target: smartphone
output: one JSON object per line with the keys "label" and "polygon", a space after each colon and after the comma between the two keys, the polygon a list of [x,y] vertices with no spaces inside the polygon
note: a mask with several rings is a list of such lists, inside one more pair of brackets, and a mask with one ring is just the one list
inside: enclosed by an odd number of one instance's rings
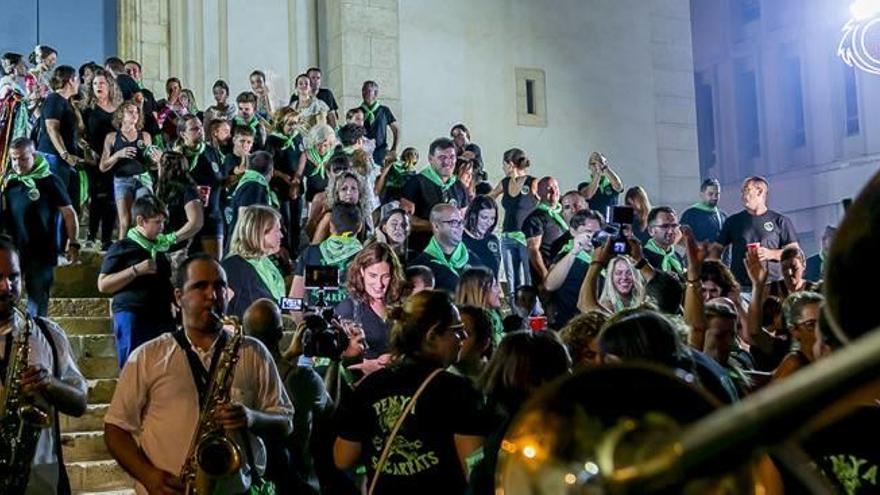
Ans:
{"label": "smartphone", "polygon": [[614,254],[621,255],[629,254],[629,246],[625,238],[623,239],[617,238],[612,244],[612,250]]}
{"label": "smartphone", "polygon": [[621,225],[630,225],[634,223],[634,209],[629,206],[609,206],[606,213],[606,222]]}
{"label": "smartphone", "polygon": [[303,298],[296,298],[282,297],[280,301],[280,309],[283,311],[301,312],[303,309]]}
{"label": "smartphone", "polygon": [[304,281],[306,289],[334,289],[340,287],[339,272],[337,266],[307,265],[305,268]]}

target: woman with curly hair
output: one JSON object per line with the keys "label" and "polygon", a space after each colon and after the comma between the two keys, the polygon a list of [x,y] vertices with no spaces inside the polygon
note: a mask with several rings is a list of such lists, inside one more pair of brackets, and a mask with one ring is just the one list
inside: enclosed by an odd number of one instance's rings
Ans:
{"label": "woman with curly hair", "polygon": [[388,353],[391,325],[388,319],[388,309],[393,305],[400,303],[403,285],[405,281],[402,267],[392,248],[385,243],[375,242],[369,244],[353,258],[348,268],[347,275],[348,296],[335,307],[335,313],[341,318],[351,320],[361,324],[365,332],[367,344],[366,360],[375,360]]}
{"label": "woman with curly hair", "polygon": [[350,171],[331,177],[327,188],[323,211],[318,218],[312,237],[311,244],[318,244],[330,235],[330,212],[336,204],[341,203],[355,205],[360,209],[362,217],[365,219],[365,227],[358,236],[362,239],[366,239],[371,229],[367,228],[369,222],[366,221],[370,215],[371,211],[368,202],[369,201],[367,187],[362,177]]}

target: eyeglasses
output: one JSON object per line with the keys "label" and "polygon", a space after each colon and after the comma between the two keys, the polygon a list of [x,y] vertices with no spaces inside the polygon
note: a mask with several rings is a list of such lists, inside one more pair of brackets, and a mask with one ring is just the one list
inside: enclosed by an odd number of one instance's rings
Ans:
{"label": "eyeglasses", "polygon": [[451,226],[454,227],[459,227],[463,225],[463,221],[461,220],[441,220],[440,223],[446,224]]}

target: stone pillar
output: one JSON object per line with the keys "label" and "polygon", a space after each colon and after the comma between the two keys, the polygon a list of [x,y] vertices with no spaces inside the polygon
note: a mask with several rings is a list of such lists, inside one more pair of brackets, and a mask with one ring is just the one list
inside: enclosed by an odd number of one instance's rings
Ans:
{"label": "stone pillar", "polygon": [[153,91],[157,98],[165,97],[164,82],[170,75],[169,0],[118,0],[118,54],[123,60],[132,59],[137,60],[143,65],[143,85]]}
{"label": "stone pillar", "polygon": [[326,54],[323,58],[325,65],[323,69],[327,83],[334,93],[340,106],[340,118],[344,117],[345,111],[361,104],[361,84],[367,80],[374,80],[380,85],[379,98],[382,104],[389,106],[398,118],[401,112],[399,34],[399,9],[398,0],[327,0],[325,6],[324,25]]}

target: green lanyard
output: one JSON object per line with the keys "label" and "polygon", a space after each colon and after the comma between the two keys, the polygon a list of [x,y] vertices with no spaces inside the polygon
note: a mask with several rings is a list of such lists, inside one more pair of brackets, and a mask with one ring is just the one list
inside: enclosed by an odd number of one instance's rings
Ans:
{"label": "green lanyard", "polygon": [[275,192],[271,190],[269,183],[263,175],[253,170],[249,169],[244,172],[235,189],[233,192],[233,197],[246,183],[256,183],[264,187],[266,190],[270,206],[277,208],[280,206],[279,201]]}
{"label": "green lanyard", "polygon": [[151,240],[147,238],[139,231],[135,228],[130,228],[126,234],[126,238],[134,242],[144,249],[149,252],[151,258],[155,260],[157,253],[166,252],[177,242],[177,236],[174,232],[167,234],[159,234],[155,240]]}
{"label": "green lanyard", "polygon": [[268,256],[262,256],[257,258],[245,258],[246,261],[253,267],[264,284],[272,295],[275,301],[280,301],[281,298],[285,296],[285,283],[283,277],[275,264],[270,260]]}
{"label": "green lanyard", "polygon": [[332,156],[335,150],[331,148],[323,155],[319,153],[316,147],[312,147],[308,149],[307,153],[309,157],[315,165],[315,170],[309,175],[311,176],[320,175],[322,179],[326,178],[326,173],[325,166]]}
{"label": "green lanyard", "polygon": [[360,106],[364,110],[365,116],[365,121],[371,126],[376,117],[376,113],[380,106],[378,99],[373,102],[373,104],[368,106],[365,102]]}
{"label": "green lanyard", "polygon": [[460,276],[460,271],[469,263],[469,255],[467,249],[461,241],[448,257],[443,251],[435,237],[432,237],[424,252],[436,263],[445,267],[451,271],[457,276]]}
{"label": "green lanyard", "polygon": [[662,257],[661,266],[661,270],[666,271],[673,271],[680,274],[684,273],[684,267],[675,254],[674,248],[671,245],[667,252],[659,247],[653,239],[649,239],[645,245],[645,249]]}
{"label": "green lanyard", "polygon": [[539,203],[536,207],[536,209],[543,211],[555,221],[563,230],[567,231],[569,228],[568,224],[562,216],[560,212],[561,212],[561,208],[558,204],[554,209],[550,207],[544,203]]}
{"label": "green lanyard", "polygon": [[319,246],[319,250],[322,258],[322,264],[327,265],[335,265],[342,268],[345,263],[362,249],[361,243],[355,238],[348,235],[331,235],[328,239],[324,240]]}
{"label": "green lanyard", "polygon": [[431,182],[441,188],[442,193],[446,193],[449,189],[453,187],[456,182],[457,178],[455,175],[450,176],[445,183],[443,180],[430,164],[419,173]]}

